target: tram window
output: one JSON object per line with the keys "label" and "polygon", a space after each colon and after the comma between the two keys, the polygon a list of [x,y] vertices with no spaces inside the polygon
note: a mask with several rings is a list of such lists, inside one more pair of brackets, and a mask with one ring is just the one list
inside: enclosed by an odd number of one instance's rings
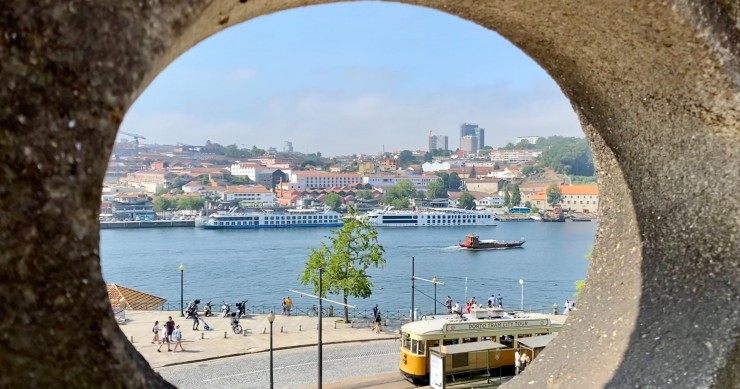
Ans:
{"label": "tram window", "polygon": [[463,338],[463,343],[467,343],[476,342],[478,341],[478,339],[477,337],[474,337],[470,338]]}
{"label": "tram window", "polygon": [[420,355],[424,355],[425,353],[424,341],[412,339],[411,342],[411,353],[414,354]]}
{"label": "tram window", "polygon": [[411,345],[410,339],[410,335],[407,333],[403,333],[402,340],[402,347],[406,349],[410,349],[410,343]]}
{"label": "tram window", "polygon": [[458,339],[444,339],[443,341],[443,345],[452,345],[460,343]]}

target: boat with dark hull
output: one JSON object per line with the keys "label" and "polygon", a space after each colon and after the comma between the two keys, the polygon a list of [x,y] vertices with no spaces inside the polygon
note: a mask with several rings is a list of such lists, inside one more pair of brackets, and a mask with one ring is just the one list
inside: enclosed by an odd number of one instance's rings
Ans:
{"label": "boat with dark hull", "polygon": [[498,249],[521,248],[525,241],[526,240],[514,240],[510,241],[494,240],[481,240],[478,235],[472,234],[466,236],[466,240],[463,242],[459,242],[459,247],[470,250],[487,250]]}

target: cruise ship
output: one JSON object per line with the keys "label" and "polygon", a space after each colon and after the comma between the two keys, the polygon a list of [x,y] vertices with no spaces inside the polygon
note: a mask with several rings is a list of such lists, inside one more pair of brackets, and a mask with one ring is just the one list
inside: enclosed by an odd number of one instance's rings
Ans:
{"label": "cruise ship", "polygon": [[476,211],[454,208],[441,208],[427,209],[418,211],[406,210],[394,210],[389,206],[381,210],[372,211],[362,216],[369,224],[378,227],[444,227],[497,226],[497,219],[494,213],[483,211]]}
{"label": "cruise ship", "polygon": [[285,228],[308,227],[339,227],[343,225],[340,213],[330,210],[302,209],[288,209],[290,210],[274,211],[270,210],[239,213],[233,211],[225,213],[217,213],[197,218],[195,223],[196,227],[207,229],[243,229],[266,228]]}

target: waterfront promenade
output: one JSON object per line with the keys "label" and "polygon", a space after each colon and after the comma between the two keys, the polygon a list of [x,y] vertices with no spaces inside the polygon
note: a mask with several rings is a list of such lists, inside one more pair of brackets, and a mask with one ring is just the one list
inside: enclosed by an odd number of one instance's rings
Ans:
{"label": "waterfront promenade", "polygon": [[[121,330],[153,368],[155,368],[268,351],[270,326],[266,315],[251,315],[240,320],[240,325],[246,330],[246,334],[237,335],[232,331],[229,318],[224,318],[220,316],[205,318],[212,330],[205,331],[201,322],[199,331],[192,331],[193,320],[181,317],[177,311],[126,311],[126,324],[120,324]],[[273,324],[273,346],[274,350],[311,346],[316,346],[318,339],[318,317],[298,316],[284,316],[277,314]],[[390,321],[380,334],[373,333],[370,321],[362,318],[355,326],[336,324],[337,317],[323,318],[322,344],[332,344],[354,342],[365,342],[398,338],[399,321]],[[159,345],[151,343],[153,337],[152,328],[155,321],[159,321],[160,329],[168,319],[168,315],[172,317],[183,333],[183,347],[186,351],[167,352],[166,344],[161,348],[162,352],[156,352]]]}

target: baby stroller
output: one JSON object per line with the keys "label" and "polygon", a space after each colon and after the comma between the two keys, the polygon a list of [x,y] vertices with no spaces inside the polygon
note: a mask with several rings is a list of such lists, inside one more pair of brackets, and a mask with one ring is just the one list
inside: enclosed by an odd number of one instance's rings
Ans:
{"label": "baby stroller", "polygon": [[203,323],[203,329],[208,331],[212,330],[212,329],[206,321],[202,318],[198,319]]}
{"label": "baby stroller", "polygon": [[200,302],[199,298],[189,303],[185,313],[186,319],[190,319],[194,316],[198,309],[198,305]]}
{"label": "baby stroller", "polygon": [[232,312],[231,315],[231,325],[232,329],[235,334],[241,334],[242,332],[242,328],[239,323],[239,317],[238,317],[236,312]]}

